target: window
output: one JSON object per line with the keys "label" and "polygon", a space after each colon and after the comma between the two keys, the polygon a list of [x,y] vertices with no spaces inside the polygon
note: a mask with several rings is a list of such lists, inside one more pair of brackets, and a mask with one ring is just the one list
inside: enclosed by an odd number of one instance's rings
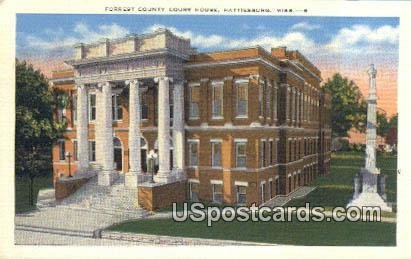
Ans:
{"label": "window", "polygon": [[261,140],[260,143],[260,162],[261,160],[260,165],[261,167],[265,167],[266,165],[266,142],[265,140]]}
{"label": "window", "polygon": [[261,183],[260,187],[261,191],[261,202],[264,203],[265,201],[265,182]]}
{"label": "window", "polygon": [[297,158],[297,141],[298,140],[294,139],[293,144],[294,151],[293,160],[296,160]]}
{"label": "window", "polygon": [[141,120],[148,119],[148,108],[147,91],[141,91],[140,94],[141,92],[140,98],[141,98],[140,102],[141,112]]}
{"label": "window", "polygon": [[89,112],[89,121],[94,121],[96,118],[96,95],[94,94],[89,94],[89,100],[88,104]]}
{"label": "window", "polygon": [[237,205],[246,205],[246,188],[248,187],[244,186],[236,186],[237,192]]}
{"label": "window", "polygon": [[270,194],[269,196],[270,200],[274,195],[273,194],[273,182],[271,178],[269,181],[269,194]]}
{"label": "window", "polygon": [[89,141],[89,161],[93,162],[96,161],[96,147],[94,139],[93,141]]}
{"label": "window", "polygon": [[222,184],[212,184],[213,201],[215,203],[222,203],[223,199],[223,188]]}
{"label": "window", "polygon": [[119,94],[114,94],[112,97],[112,119],[115,120],[122,120],[122,114],[121,99]]}
{"label": "window", "polygon": [[174,114],[174,90],[173,85],[170,85],[169,88],[169,104],[170,119],[171,119],[170,121],[171,125],[173,123],[173,119],[172,121]]}
{"label": "window", "polygon": [[199,183],[195,182],[189,182],[189,197],[191,201],[199,201]]}
{"label": "window", "polygon": [[239,168],[245,168],[246,166],[246,141],[239,141],[235,143],[236,157],[236,167]]}
{"label": "window", "polygon": [[212,91],[213,96],[212,110],[212,117],[215,118],[219,118],[223,116],[223,83],[221,82],[214,82],[212,85],[213,93]]}
{"label": "window", "polygon": [[190,104],[189,117],[194,119],[199,118],[199,111],[200,93],[200,85],[198,84],[195,85],[191,85],[189,86],[190,94]]}
{"label": "window", "polygon": [[275,149],[274,154],[275,158],[274,159],[275,162],[278,162],[278,147],[279,139],[275,139]]}
{"label": "window", "polygon": [[279,187],[280,189],[279,184],[279,179],[280,178],[276,177],[275,182],[275,194],[278,195],[279,193],[279,189],[280,191]]}
{"label": "window", "polygon": [[269,164],[272,165],[274,160],[273,154],[274,156],[273,147],[273,140],[270,140],[269,143]]}
{"label": "window", "polygon": [[77,121],[77,95],[73,95],[72,98],[72,103],[71,107],[72,117],[73,124],[75,124]]}
{"label": "window", "polygon": [[221,140],[212,140],[211,144],[212,158],[212,167],[221,167],[221,149],[222,145]]}
{"label": "window", "polygon": [[242,82],[236,85],[237,93],[236,112],[236,116],[241,118],[242,117],[247,117],[248,113],[248,81],[246,82]]}
{"label": "window", "polygon": [[188,151],[189,157],[189,166],[198,166],[198,141],[196,140],[189,140],[188,143],[189,153]]}
{"label": "window", "polygon": [[259,83],[258,88],[258,93],[259,109],[259,116],[264,116],[264,85],[264,80],[263,80]]}
{"label": "window", "polygon": [[271,84],[266,84],[266,115],[267,117],[271,117],[271,101],[272,97],[271,96],[272,92],[272,88]]}
{"label": "window", "polygon": [[273,120],[277,120],[277,102],[278,104],[277,97],[277,88],[275,83],[274,81],[273,97]]}
{"label": "window", "polygon": [[308,139],[304,138],[304,156],[308,155],[307,154],[307,140]]}
{"label": "window", "polygon": [[63,122],[64,117],[64,113],[63,108],[60,108],[60,106],[57,110],[57,121],[59,122]]}
{"label": "window", "polygon": [[75,140],[73,143],[73,157],[74,161],[77,161],[78,159],[78,142]]}
{"label": "window", "polygon": [[60,161],[64,161],[65,159],[65,141],[63,140],[58,140],[59,150],[59,159]]}
{"label": "window", "polygon": [[289,147],[288,152],[289,150],[289,161],[292,161],[292,142],[290,138],[288,141]]}

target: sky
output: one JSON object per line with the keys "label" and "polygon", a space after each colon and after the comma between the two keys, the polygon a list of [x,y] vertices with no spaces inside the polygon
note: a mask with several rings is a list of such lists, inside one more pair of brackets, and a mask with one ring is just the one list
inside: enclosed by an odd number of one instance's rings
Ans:
{"label": "sky", "polygon": [[73,58],[73,44],[94,42],[102,38],[119,38],[131,33],[141,34],[150,32],[160,28],[167,28],[177,35],[191,39],[192,46],[203,52],[260,45],[269,51],[271,47],[284,46],[291,50],[297,49],[321,70],[324,82],[337,72],[353,80],[360,88],[363,94],[367,95],[368,81],[367,68],[372,62],[377,67],[377,75],[378,107],[390,116],[397,112],[397,80],[399,29],[399,19],[394,17],[309,17],[287,16],[245,16],[171,15],[87,15],[38,14],[17,14],[16,37],[16,58],[30,62],[49,77],[52,70],[67,68],[63,61]]}

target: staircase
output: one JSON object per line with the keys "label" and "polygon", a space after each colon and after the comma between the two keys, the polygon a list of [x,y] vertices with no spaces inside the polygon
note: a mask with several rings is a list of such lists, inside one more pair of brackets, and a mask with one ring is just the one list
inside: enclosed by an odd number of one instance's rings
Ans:
{"label": "staircase", "polygon": [[124,217],[130,219],[135,218],[139,218],[146,215],[146,213],[143,209],[138,207],[137,192],[137,188],[130,188],[132,189],[125,188],[124,181],[124,175],[120,175],[116,182],[111,186],[98,186],[97,176],[92,178],[72,195],[59,202],[57,206],[80,210],[86,210],[91,211]]}
{"label": "staircase", "polygon": [[304,197],[314,190],[316,189],[316,187],[306,186],[303,186],[299,187],[295,190],[287,195],[278,195],[261,205],[262,206],[267,206],[273,208],[273,207],[282,206],[286,205],[289,202],[294,199],[296,199]]}

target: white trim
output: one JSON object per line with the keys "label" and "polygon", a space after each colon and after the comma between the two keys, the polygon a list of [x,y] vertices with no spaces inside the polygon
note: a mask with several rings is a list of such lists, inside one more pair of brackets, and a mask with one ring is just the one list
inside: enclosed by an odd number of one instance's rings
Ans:
{"label": "white trim", "polygon": [[212,86],[219,85],[224,85],[224,80],[218,79],[213,79],[215,80],[211,80],[211,84]]}
{"label": "white trim", "polygon": [[212,179],[211,181],[210,179],[210,184],[223,185],[223,181],[222,180],[218,180]]}
{"label": "white trim", "polygon": [[198,183],[199,185],[200,181],[198,179],[194,178],[191,178],[187,180],[189,181],[187,182],[192,183]]}
{"label": "white trim", "polygon": [[201,85],[199,81],[192,81],[194,82],[189,82],[188,85],[190,87],[196,86],[200,86]]}
{"label": "white trim", "polygon": [[233,80],[235,84],[238,84],[249,83],[249,78],[236,78]]}
{"label": "white trim", "polygon": [[220,138],[213,138],[209,140],[211,141],[209,142],[217,142],[221,143],[224,141]]}
{"label": "white trim", "polygon": [[198,139],[187,139],[187,142],[195,142],[199,143],[201,141]]}
{"label": "white trim", "polygon": [[241,186],[248,187],[249,183],[248,185],[248,182],[240,181],[235,181],[234,184],[236,186]]}
{"label": "white trim", "polygon": [[276,177],[275,175],[275,180],[279,179],[279,178],[278,174]]}
{"label": "white trim", "polygon": [[234,141],[235,143],[240,142],[248,142],[248,139],[244,138],[235,138]]}
{"label": "white trim", "polygon": [[263,185],[267,184],[266,183],[266,180],[264,180],[260,182],[260,186]]}

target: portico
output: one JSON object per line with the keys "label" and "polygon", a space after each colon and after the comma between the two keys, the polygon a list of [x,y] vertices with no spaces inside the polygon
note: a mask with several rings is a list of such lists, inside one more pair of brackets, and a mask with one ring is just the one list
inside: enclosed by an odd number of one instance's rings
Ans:
{"label": "portico", "polygon": [[[114,135],[113,126],[116,109],[114,102],[116,94],[128,93],[128,121],[122,121],[124,127],[123,131],[128,131],[128,146],[124,146],[127,156],[129,169],[125,174],[125,187],[133,188],[148,179],[148,175],[142,169],[141,153],[142,123],[142,103],[146,101],[141,95],[150,89],[151,98],[156,101],[151,130],[157,131],[158,171],[154,178],[156,183],[168,183],[184,178],[184,105],[183,72],[182,65],[192,51],[189,40],[177,37],[166,30],[159,30],[152,34],[139,36],[131,35],[124,38],[111,41],[107,39],[91,44],[76,44],[75,49],[75,59],[66,62],[74,68],[74,81],[76,85],[78,105],[77,114],[76,136],[78,144],[78,172],[84,174],[92,170],[98,171],[98,185],[109,186],[116,180],[118,173],[115,167],[113,139]],[[89,124],[90,111],[89,94],[95,94],[95,116],[94,125]],[[89,135],[94,130],[95,152],[95,160],[91,165],[89,157],[90,152]],[[172,102],[172,109],[173,118],[171,118],[170,107]],[[171,159],[169,149],[173,150]],[[170,161],[174,162],[171,167]]]}
{"label": "portico", "polygon": [[[146,172],[142,171],[141,150],[141,101],[140,92],[147,87],[147,82],[151,80],[151,87],[155,87],[158,92],[158,125],[157,129],[159,170],[154,179],[159,183],[169,183],[184,177],[184,123],[183,119],[184,109],[184,102],[182,82],[174,81],[167,77],[158,77],[149,80],[145,79],[129,79],[123,81],[124,87],[129,87],[129,112],[128,145],[129,170],[125,174],[125,186],[130,187],[137,187],[138,183],[144,182],[147,178]],[[95,123],[96,167],[98,171],[98,185],[109,186],[114,182],[118,173],[114,167],[113,124],[113,97],[113,88],[120,84],[111,82],[103,82],[89,85],[77,85],[77,92],[79,105],[77,127],[78,155],[79,159],[78,172],[85,173],[90,170],[88,136],[89,127],[87,109],[88,92],[93,92],[96,96],[96,119]],[[170,95],[173,99],[173,112],[172,127],[170,127]],[[172,169],[170,167],[170,138],[172,139],[173,161]],[[173,90],[170,94],[170,84],[174,84]]]}

